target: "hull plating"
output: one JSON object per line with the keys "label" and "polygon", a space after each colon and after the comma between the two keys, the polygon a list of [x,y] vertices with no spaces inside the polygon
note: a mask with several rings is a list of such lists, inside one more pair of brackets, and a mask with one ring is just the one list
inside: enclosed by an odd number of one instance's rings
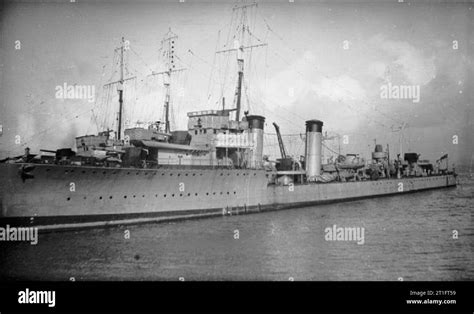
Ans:
{"label": "hull plating", "polygon": [[267,173],[263,170],[185,169],[138,169],[82,167],[36,164],[26,170],[22,164],[0,164],[0,220],[23,225],[39,225],[46,229],[82,227],[158,221],[270,210],[388,195],[399,194],[456,185],[455,177],[450,175],[357,182],[279,186],[268,184]]}

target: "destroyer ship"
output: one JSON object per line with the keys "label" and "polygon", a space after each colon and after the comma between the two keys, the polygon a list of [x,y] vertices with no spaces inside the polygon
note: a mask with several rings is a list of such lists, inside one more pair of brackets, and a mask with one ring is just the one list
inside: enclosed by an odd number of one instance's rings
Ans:
{"label": "destroyer ship", "polygon": [[[243,214],[415,192],[456,186],[456,175],[454,169],[448,170],[448,155],[443,155],[434,163],[420,159],[420,154],[413,152],[391,156],[389,146],[376,145],[367,161],[356,154],[339,155],[334,161],[322,164],[323,121],[309,118],[301,128],[306,149],[303,157],[295,158],[288,156],[278,125],[274,123],[282,158],[272,160],[263,154],[265,117],[241,109],[244,72],[244,50],[252,47],[241,45],[230,50],[236,51],[238,68],[233,108],[226,110],[223,99],[222,108],[189,112],[187,129],[172,131],[170,125],[170,77],[177,70],[173,62],[173,50],[167,50],[167,69],[159,74],[165,76],[164,122],[151,123],[146,127],[124,128],[123,116],[124,100],[123,93],[125,78],[123,72],[125,42],[124,38],[119,49],[121,63],[120,79],[114,83],[118,92],[118,122],[116,130],[76,137],[76,147],[53,150],[43,150],[38,154],[32,154],[27,147],[23,156],[8,158],[0,162],[0,223],[21,226],[35,226],[42,230],[53,230],[153,222],[177,219]],[[170,49],[174,44],[174,36],[167,36],[164,42]]]}

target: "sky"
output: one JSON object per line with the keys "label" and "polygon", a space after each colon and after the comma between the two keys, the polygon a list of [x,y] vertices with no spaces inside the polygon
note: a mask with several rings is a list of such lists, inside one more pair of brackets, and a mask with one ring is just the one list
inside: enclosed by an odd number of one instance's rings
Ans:
{"label": "sky", "polygon": [[[259,1],[258,6],[247,9],[247,24],[251,28],[244,45],[268,44],[260,47],[246,50],[244,78],[243,109],[266,117],[266,132],[275,133],[271,122],[277,122],[283,134],[296,134],[283,137],[288,150],[295,155],[301,154],[302,142],[297,134],[304,132],[305,120],[321,119],[329,136],[339,135],[342,152],[368,155],[375,143],[389,145],[391,152],[399,152],[400,129],[403,124],[402,150],[418,152],[425,158],[433,160],[448,152],[456,163],[474,163],[473,53],[473,3],[431,1]],[[136,77],[125,84],[125,121],[127,128],[139,121],[149,122],[162,119],[164,92],[162,76],[149,76],[153,72],[163,71],[165,66],[160,42],[170,28],[178,37],[175,48],[177,68],[185,69],[172,75],[172,129],[186,129],[188,111],[219,109],[224,95],[227,109],[233,106],[237,71],[235,52],[215,54],[218,50],[232,48],[238,19],[232,8],[240,1],[89,1],[76,1],[2,2],[0,14],[0,102],[0,158],[21,154],[26,145],[34,151],[74,146],[74,137],[116,126],[117,94],[115,86],[104,88],[104,84],[118,79],[118,56],[115,51],[123,37],[130,43],[125,55],[125,77]],[[57,88],[65,84],[94,87],[94,99],[57,99]],[[380,89],[386,86],[419,90],[419,102],[413,96],[382,98]],[[267,135],[268,152],[277,154],[276,138]],[[330,149],[337,150],[340,142],[336,139],[324,142]]]}

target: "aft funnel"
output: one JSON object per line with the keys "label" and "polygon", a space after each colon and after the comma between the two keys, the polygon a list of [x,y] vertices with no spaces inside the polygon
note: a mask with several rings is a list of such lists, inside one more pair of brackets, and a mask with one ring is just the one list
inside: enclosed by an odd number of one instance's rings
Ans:
{"label": "aft funnel", "polygon": [[319,120],[307,120],[306,123],[306,135],[305,158],[305,168],[307,177],[317,176],[321,174],[321,167],[322,139],[322,130],[323,122]]}

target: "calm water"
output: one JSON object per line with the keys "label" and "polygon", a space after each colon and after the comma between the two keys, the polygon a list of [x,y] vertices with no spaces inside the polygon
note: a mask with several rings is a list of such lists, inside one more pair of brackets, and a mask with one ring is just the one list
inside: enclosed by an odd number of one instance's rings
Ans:
{"label": "calm water", "polygon": [[[458,188],[424,192],[406,195],[248,215],[90,230],[44,234],[40,234],[37,246],[21,243],[0,243],[2,266],[0,275],[12,279],[53,280],[111,280],[178,280],[181,276],[186,280],[289,280],[290,276],[296,280],[398,280],[399,276],[406,280],[474,280],[474,230],[473,219],[474,181],[467,176],[461,176]],[[324,229],[335,225],[343,227],[365,227],[365,243],[326,241]],[[453,239],[453,229],[459,232],[459,239]],[[125,230],[130,231],[130,239],[125,239]],[[239,238],[235,238],[237,229]]]}

